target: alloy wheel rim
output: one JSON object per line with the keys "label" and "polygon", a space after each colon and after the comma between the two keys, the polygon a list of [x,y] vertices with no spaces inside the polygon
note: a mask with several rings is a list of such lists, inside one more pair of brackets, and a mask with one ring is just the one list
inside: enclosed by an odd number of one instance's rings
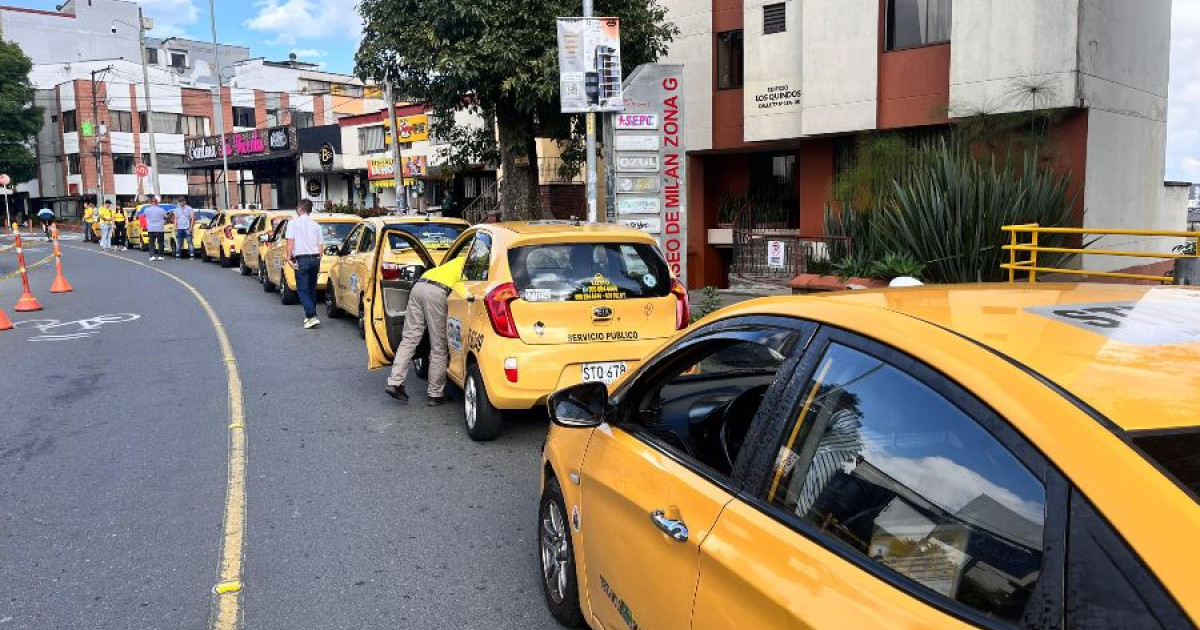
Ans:
{"label": "alloy wheel rim", "polygon": [[464,409],[467,426],[473,430],[476,422],[477,404],[477,391],[474,377],[468,377],[466,388],[464,395]]}
{"label": "alloy wheel rim", "polygon": [[548,592],[556,603],[561,604],[566,597],[569,557],[564,516],[555,501],[549,501],[546,505],[541,525],[540,545],[544,584]]}

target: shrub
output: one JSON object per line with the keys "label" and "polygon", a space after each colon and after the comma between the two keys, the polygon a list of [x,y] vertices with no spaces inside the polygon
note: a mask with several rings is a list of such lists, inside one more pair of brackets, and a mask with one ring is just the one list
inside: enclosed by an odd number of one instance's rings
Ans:
{"label": "shrub", "polygon": [[701,291],[703,296],[692,310],[691,324],[714,312],[722,307],[719,291],[713,286],[704,286]]}

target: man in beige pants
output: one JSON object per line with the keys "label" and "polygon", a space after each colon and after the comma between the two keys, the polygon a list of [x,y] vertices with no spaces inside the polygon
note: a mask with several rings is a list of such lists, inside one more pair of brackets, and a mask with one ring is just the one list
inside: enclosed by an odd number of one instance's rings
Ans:
{"label": "man in beige pants", "polygon": [[460,256],[451,261],[427,271],[413,287],[409,297],[401,342],[396,354],[385,392],[397,400],[408,401],[408,396],[403,386],[409,367],[424,334],[428,330],[430,342],[430,350],[428,380],[428,406],[444,405],[447,399],[444,393],[448,360],[447,339],[447,301],[452,288],[461,278],[467,256]]}

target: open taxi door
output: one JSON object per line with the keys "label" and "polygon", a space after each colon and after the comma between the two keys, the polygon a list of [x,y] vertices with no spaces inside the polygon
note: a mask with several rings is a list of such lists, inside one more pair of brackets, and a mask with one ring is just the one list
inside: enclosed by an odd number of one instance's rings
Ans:
{"label": "open taxi door", "polygon": [[[400,341],[411,288],[424,272],[437,264],[418,237],[398,227],[384,226],[371,260],[370,275],[363,297],[363,308],[367,316],[365,332],[369,369],[377,369],[391,364]],[[421,265],[402,265],[385,261],[384,254],[399,249],[410,249],[417,254],[422,261]]]}

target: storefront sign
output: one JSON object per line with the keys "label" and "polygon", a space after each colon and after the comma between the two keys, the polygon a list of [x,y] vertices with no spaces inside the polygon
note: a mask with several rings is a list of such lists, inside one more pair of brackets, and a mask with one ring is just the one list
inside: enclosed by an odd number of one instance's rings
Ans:
{"label": "storefront sign", "polygon": [[659,192],[661,188],[661,181],[659,176],[656,175],[652,176],[617,176],[616,190],[620,193],[636,193]]}
{"label": "storefront sign", "polygon": [[320,198],[323,191],[321,181],[316,178],[308,178],[306,182],[305,189],[309,197],[314,198]]}
{"label": "storefront sign", "polygon": [[656,215],[651,217],[622,218],[617,221],[620,225],[637,229],[653,234],[657,235],[662,232],[662,226],[661,219]]}
{"label": "storefront sign", "polygon": [[652,113],[624,113],[616,116],[616,129],[640,129],[649,130],[658,129],[659,125],[659,118],[658,114]]}
{"label": "storefront sign", "polygon": [[661,201],[658,196],[634,196],[620,195],[617,200],[617,212],[620,214],[653,214],[657,215],[661,209]]}
{"label": "storefront sign", "polygon": [[334,158],[336,154],[333,146],[329,143],[326,143],[321,146],[319,153],[319,163],[322,170],[327,171],[331,171],[334,166]]}
{"label": "storefront sign", "polygon": [[[625,112],[614,117],[613,143],[617,150],[614,158],[619,174],[616,178],[617,206],[620,224],[637,227],[657,236],[672,273],[686,283],[687,271],[687,220],[686,149],[683,136],[683,65],[646,64],[639,67],[625,79]],[[652,152],[622,153],[622,147],[653,147]],[[644,175],[625,175],[630,171],[648,173]]]}
{"label": "storefront sign", "polygon": [[559,18],[557,22],[561,112],[566,113],[599,112],[619,112],[623,110],[621,75],[619,22],[618,18]]}
{"label": "storefront sign", "polygon": [[424,114],[405,116],[396,118],[397,134],[400,142],[416,142],[427,141],[429,137],[428,115]]}
{"label": "storefront sign", "polygon": [[763,90],[752,95],[757,110],[789,109],[798,108],[801,104],[801,91],[798,87],[794,89],[788,84],[777,84],[768,86]]}
{"label": "storefront sign", "polygon": [[623,135],[621,136],[616,136],[614,144],[617,151],[656,151],[660,148],[659,143],[659,137],[656,135]]}
{"label": "storefront sign", "polygon": [[242,157],[281,154],[295,151],[297,146],[295,129],[288,126],[231,133],[220,136],[211,136],[185,139],[184,144],[186,162],[220,159],[224,156],[231,157]]}
{"label": "storefront sign", "polygon": [[618,153],[616,157],[617,168],[618,172],[656,172],[660,170],[660,158],[658,154],[652,153]]}
{"label": "storefront sign", "polygon": [[394,179],[395,174],[394,167],[394,163],[392,158],[380,158],[378,159],[372,159],[368,160],[368,180],[375,181],[375,180]]}
{"label": "storefront sign", "polygon": [[404,177],[423,177],[427,176],[427,157],[422,155],[420,156],[402,157],[403,173]]}

